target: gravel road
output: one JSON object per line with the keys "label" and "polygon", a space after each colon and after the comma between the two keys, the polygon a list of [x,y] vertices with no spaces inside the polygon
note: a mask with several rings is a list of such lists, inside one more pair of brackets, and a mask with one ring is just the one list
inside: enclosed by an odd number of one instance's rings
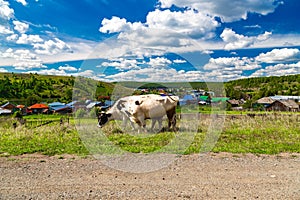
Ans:
{"label": "gravel road", "polygon": [[300,154],[283,154],[271,156],[246,154],[208,153],[209,154],[180,156],[174,163],[162,169],[147,173],[131,173],[114,170],[106,166],[99,160],[90,157],[84,158],[68,155],[50,157],[36,154],[13,157],[0,157],[0,199],[106,199],[300,199]]}

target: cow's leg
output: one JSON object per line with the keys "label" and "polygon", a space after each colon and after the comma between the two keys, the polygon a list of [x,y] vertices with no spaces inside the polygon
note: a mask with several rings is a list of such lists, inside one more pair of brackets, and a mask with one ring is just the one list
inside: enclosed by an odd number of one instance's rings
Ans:
{"label": "cow's leg", "polygon": [[167,112],[168,122],[168,129],[171,130],[171,126],[174,132],[176,129],[176,109],[174,106],[174,108],[170,110]]}

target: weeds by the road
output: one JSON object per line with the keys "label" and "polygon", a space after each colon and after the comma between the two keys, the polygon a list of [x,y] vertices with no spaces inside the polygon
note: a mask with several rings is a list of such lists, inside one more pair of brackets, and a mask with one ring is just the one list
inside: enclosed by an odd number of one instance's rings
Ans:
{"label": "weeds by the road", "polygon": [[[17,155],[36,152],[48,155],[63,154],[74,154],[85,155],[101,151],[110,151],[111,149],[107,148],[107,144],[112,145],[125,152],[142,153],[148,153],[156,151],[160,152],[162,151],[174,153],[188,154],[200,152],[203,148],[205,142],[209,136],[210,129],[214,129],[211,125],[213,118],[205,117],[207,118],[193,119],[187,126],[184,120],[178,120],[178,124],[180,128],[178,132],[143,133],[139,134],[122,129],[113,122],[109,123],[99,134],[100,129],[96,128],[96,120],[82,119],[80,123],[86,123],[88,127],[92,127],[93,132],[80,132],[80,128],[74,126],[74,122],[70,123],[62,123],[56,122],[46,125],[34,128],[18,125],[15,129],[11,124],[13,120],[9,122],[0,124],[0,155]],[[283,152],[293,152],[300,153],[300,119],[299,115],[292,115],[266,115],[251,117],[245,115],[235,116],[227,116],[220,133],[217,133],[214,138],[216,143],[212,143],[213,148],[208,150],[215,152],[247,153],[268,154],[275,154]],[[188,129],[191,124],[197,127],[189,134]]]}

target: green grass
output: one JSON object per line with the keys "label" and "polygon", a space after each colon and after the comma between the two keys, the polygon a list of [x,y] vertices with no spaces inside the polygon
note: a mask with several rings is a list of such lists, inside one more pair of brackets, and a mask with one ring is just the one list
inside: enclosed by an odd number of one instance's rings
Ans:
{"label": "green grass", "polygon": [[63,126],[58,123],[53,123],[55,124],[47,125],[35,128],[28,128],[24,126],[19,126],[15,129],[10,126],[4,126],[0,127],[0,154],[7,155],[19,155],[24,154],[39,153],[47,155],[72,154],[84,155],[88,154],[88,152],[82,143],[74,127],[66,125]]}
{"label": "green grass", "polygon": [[[58,121],[37,127],[31,127],[18,125],[18,127],[14,129],[11,124],[17,120],[10,118],[6,120],[0,119],[0,155],[19,155],[24,154],[39,153],[47,155],[73,154],[82,155],[105,153],[116,153],[125,152],[140,153],[163,152],[185,154],[199,153],[203,151],[204,141],[210,141],[211,137],[213,148],[208,150],[215,152],[247,153],[262,154],[276,154],[284,152],[293,153],[300,153],[300,119],[299,115],[284,115],[277,115],[257,116],[253,118],[243,115],[238,116],[233,118],[229,117],[226,118],[221,134],[209,135],[209,126],[212,121],[209,117],[204,118],[199,121],[195,119],[189,123],[198,127],[196,132],[190,133],[185,121],[178,120],[178,124],[181,128],[181,132],[144,133],[138,134],[134,132],[127,131],[123,131],[118,127],[116,123],[111,122],[103,130],[96,128],[96,119],[82,119],[78,121],[71,119],[69,123],[64,123],[61,125]],[[44,120],[60,119],[60,116],[45,116]],[[73,124],[79,122],[84,125],[77,130]],[[26,120],[40,120],[31,116]]]}

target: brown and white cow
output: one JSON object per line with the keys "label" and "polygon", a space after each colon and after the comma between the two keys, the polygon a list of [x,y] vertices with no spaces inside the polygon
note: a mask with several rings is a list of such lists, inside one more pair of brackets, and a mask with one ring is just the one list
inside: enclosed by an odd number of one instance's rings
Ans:
{"label": "brown and white cow", "polygon": [[151,129],[153,128],[156,121],[160,122],[159,123],[159,128],[161,128],[162,118],[166,115],[168,118],[168,124],[169,130],[171,127],[174,131],[176,127],[176,107],[180,98],[176,96],[163,96],[152,94],[147,95],[133,96],[124,97],[118,100],[111,109],[104,113],[101,113],[98,118],[99,126],[100,128],[109,121],[115,119],[120,119],[120,115],[122,121],[129,119],[133,123],[139,124],[139,132],[142,127],[144,129],[146,124],[145,121],[147,119],[152,119],[152,125]]}

